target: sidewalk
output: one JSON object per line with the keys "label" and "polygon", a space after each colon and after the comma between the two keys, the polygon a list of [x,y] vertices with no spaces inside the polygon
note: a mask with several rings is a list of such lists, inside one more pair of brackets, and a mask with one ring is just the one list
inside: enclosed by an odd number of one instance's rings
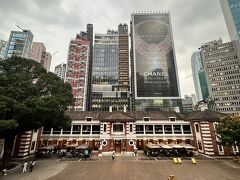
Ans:
{"label": "sidewalk", "polygon": [[28,170],[27,173],[22,173],[22,167],[14,172],[10,173],[6,173],[8,174],[5,176],[0,175],[1,180],[27,180],[25,179],[34,180],[46,180],[54,176],[66,168],[67,168],[68,164],[68,163],[63,162],[49,161],[42,161],[40,160],[39,162],[38,160],[33,169],[33,172],[29,172],[29,169],[26,170]]}

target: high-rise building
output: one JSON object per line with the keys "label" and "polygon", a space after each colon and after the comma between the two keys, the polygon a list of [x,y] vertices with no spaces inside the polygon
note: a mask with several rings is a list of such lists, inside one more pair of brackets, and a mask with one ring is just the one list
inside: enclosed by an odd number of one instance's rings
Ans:
{"label": "high-rise building", "polygon": [[131,61],[131,73],[132,109],[136,111],[140,111],[151,110],[155,111],[164,110],[173,110],[181,106],[181,99],[179,87],[177,69],[173,39],[170,17],[170,14],[165,12],[154,12],[139,13],[133,13],[131,23]]}
{"label": "high-rise building", "polygon": [[65,81],[66,66],[66,64],[62,63],[60,64],[55,67],[54,74],[55,74],[64,81]]}
{"label": "high-rise building", "polygon": [[119,72],[118,79],[118,84],[120,89],[124,91],[130,91],[130,87],[129,72],[129,39],[128,28],[127,24],[120,24],[118,27],[118,59],[119,57],[118,66],[118,74]]}
{"label": "high-rise building", "polygon": [[89,57],[88,70],[89,68],[88,75],[88,83],[89,81],[88,85],[87,98],[87,103],[86,101],[87,105],[86,105],[88,112],[91,108],[91,99],[90,94],[91,96],[91,90],[92,68],[93,51],[93,24],[87,24],[87,30],[86,34],[89,41],[90,42]]}
{"label": "high-rise building", "polygon": [[33,35],[30,30],[25,30],[21,31],[11,31],[8,43],[6,50],[6,57],[9,58],[14,55],[14,56],[18,56],[26,58],[29,58],[31,53],[31,48],[33,39]]}
{"label": "high-rise building", "polygon": [[75,39],[72,39],[70,42],[68,52],[67,66],[66,73],[66,77],[65,81],[70,83],[72,87],[72,93],[75,99],[75,102],[74,107],[71,107],[70,110],[79,111],[85,111],[86,109],[87,88],[88,80],[88,61],[89,55],[90,43],[87,38],[82,36],[79,34],[77,34]]}
{"label": "high-rise building", "polygon": [[240,1],[238,0],[220,0],[220,2],[223,12],[227,26],[231,41],[236,40],[240,40]]}
{"label": "high-rise building", "polygon": [[91,87],[92,71],[92,66],[93,50],[93,24],[87,24],[87,28],[86,31],[81,31],[80,34],[82,37],[86,37],[90,43],[89,53],[88,62],[88,82],[89,82],[87,86],[87,91],[86,106],[86,110],[89,111],[91,110],[91,99],[90,94],[91,96],[91,91],[92,85]]}
{"label": "high-rise building", "polygon": [[236,114],[240,114],[240,68],[239,70],[240,62],[239,58],[240,56],[240,46],[239,41],[235,41],[224,43],[220,40],[218,41],[214,41],[207,43],[201,47],[201,53],[206,76],[207,78],[208,87],[210,98],[209,102],[211,102],[211,106],[215,105],[215,110],[224,113]]}
{"label": "high-rise building", "polygon": [[193,110],[193,100],[191,96],[185,95],[184,94],[184,98],[182,100],[182,104],[183,112],[192,112]]}
{"label": "high-rise building", "polygon": [[197,98],[197,101],[200,101],[207,98],[209,93],[208,92],[207,82],[206,79],[204,71],[203,64],[201,57],[200,51],[197,51],[193,53],[191,59],[191,63],[193,78],[195,90]]}
{"label": "high-rise building", "polygon": [[[125,37],[127,33],[127,26],[122,27],[122,24],[119,28],[121,36],[117,31],[109,30],[108,29],[107,34],[95,34],[95,41],[93,51],[92,77],[91,105],[91,111],[124,111],[129,110],[130,97],[129,88],[128,84],[125,83],[128,82],[127,73],[128,66],[126,63],[126,59],[128,59],[128,46],[125,44],[127,43]],[[118,58],[120,54],[120,59]]]}
{"label": "high-rise building", "polygon": [[48,71],[50,70],[51,62],[52,57],[50,53],[46,51],[46,49],[45,45],[41,42],[33,42],[32,45],[31,53],[30,55],[30,59],[32,59],[38,62],[43,65],[44,68]]}
{"label": "high-rise building", "polygon": [[0,61],[4,59],[5,59],[6,53],[7,42],[3,40],[0,40]]}

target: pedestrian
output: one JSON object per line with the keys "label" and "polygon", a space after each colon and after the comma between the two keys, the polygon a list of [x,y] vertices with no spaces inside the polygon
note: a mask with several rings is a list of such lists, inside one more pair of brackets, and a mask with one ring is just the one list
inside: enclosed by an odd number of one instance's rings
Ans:
{"label": "pedestrian", "polygon": [[7,169],[5,167],[2,171],[2,172],[4,176],[8,174],[5,173],[7,173]]}
{"label": "pedestrian", "polygon": [[23,173],[26,173],[27,171],[28,162],[26,160],[23,165]]}
{"label": "pedestrian", "polygon": [[34,166],[36,162],[37,161],[32,161],[30,164],[29,171],[32,172]]}
{"label": "pedestrian", "polygon": [[112,156],[112,160],[116,159],[115,158],[115,153],[113,152]]}

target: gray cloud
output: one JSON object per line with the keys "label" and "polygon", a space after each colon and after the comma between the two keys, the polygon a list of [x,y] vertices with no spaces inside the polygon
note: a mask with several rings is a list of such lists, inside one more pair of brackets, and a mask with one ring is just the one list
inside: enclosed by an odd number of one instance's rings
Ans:
{"label": "gray cloud", "polygon": [[30,29],[34,35],[34,41],[40,41],[44,42],[47,48],[51,52],[59,51],[53,58],[51,69],[53,70],[56,65],[62,62],[66,62],[69,42],[79,31],[86,29],[86,23],[94,23],[94,31],[98,33],[105,33],[107,29],[117,29],[118,24],[124,22],[129,24],[132,11],[159,10],[169,10],[171,14],[174,40],[178,69],[180,84],[182,95],[187,94],[195,93],[193,84],[191,66],[191,54],[203,43],[220,37],[225,41],[229,41],[227,30],[220,6],[219,0],[130,0],[90,0],[88,1],[80,0],[7,0],[1,0],[0,7],[0,20],[1,24],[0,35],[0,39],[7,40],[11,30],[17,30],[14,24],[20,24],[23,28]]}

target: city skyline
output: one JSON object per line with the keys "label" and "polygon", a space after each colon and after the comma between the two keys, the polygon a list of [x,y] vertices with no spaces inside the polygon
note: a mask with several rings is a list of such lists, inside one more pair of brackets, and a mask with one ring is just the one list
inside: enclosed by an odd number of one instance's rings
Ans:
{"label": "city skyline", "polygon": [[[170,10],[173,30],[173,37],[175,45],[176,55],[176,59],[178,67],[178,72],[180,83],[181,95],[190,94],[195,93],[194,88],[191,67],[191,55],[201,44],[221,37],[226,43],[229,39],[228,33],[219,0],[215,0],[210,2],[206,0],[200,1],[185,0],[180,2],[176,1],[171,2],[151,0],[147,4],[143,1],[130,1],[112,2],[107,0],[99,2],[97,1],[86,2],[82,1],[71,1],[71,3],[67,1],[28,1],[24,4],[19,2],[2,0],[0,10],[0,20],[3,22],[1,26],[0,38],[7,41],[11,30],[18,30],[15,24],[19,24],[22,28],[31,30],[34,35],[34,41],[42,41],[48,48],[50,52],[59,51],[53,58],[52,62],[51,71],[53,71],[55,66],[63,62],[66,63],[67,59],[68,46],[69,40],[82,30],[88,22],[94,24],[94,33],[104,33],[108,29],[115,29],[121,23],[126,23],[129,25],[132,11],[159,10]],[[14,16],[11,15],[5,16],[8,11],[14,12]],[[125,4],[125,8],[120,8],[121,4]],[[178,7],[185,7],[184,11]],[[44,6],[45,12],[41,11]],[[201,12],[204,8],[204,14]],[[187,88],[184,84],[188,84]]]}

